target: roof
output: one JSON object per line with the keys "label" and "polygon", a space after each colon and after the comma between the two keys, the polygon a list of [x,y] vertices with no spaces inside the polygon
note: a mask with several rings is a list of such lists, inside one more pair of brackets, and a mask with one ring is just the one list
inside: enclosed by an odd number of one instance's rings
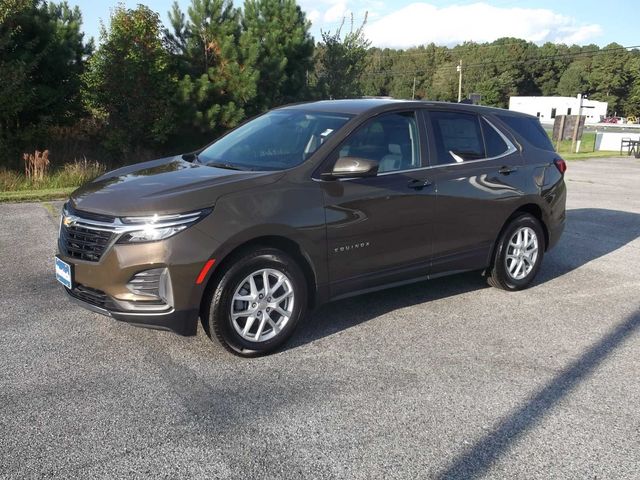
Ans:
{"label": "roof", "polygon": [[294,109],[332,113],[339,113],[353,115],[358,115],[373,110],[391,110],[395,107],[402,106],[410,107],[443,106],[450,110],[469,111],[491,113],[523,115],[505,109],[467,104],[461,104],[449,102],[429,101],[418,101],[382,98],[362,98],[360,99],[328,100],[300,103],[283,106],[284,109]]}
{"label": "roof", "polygon": [[407,101],[384,98],[368,98],[365,99],[324,100],[320,101],[300,103],[286,106],[283,108],[339,113],[352,114],[356,115],[375,108]]}

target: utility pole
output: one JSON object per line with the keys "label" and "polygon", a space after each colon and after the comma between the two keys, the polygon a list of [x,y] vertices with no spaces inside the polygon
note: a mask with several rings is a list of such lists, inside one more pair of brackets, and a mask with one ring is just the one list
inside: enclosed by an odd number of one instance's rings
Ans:
{"label": "utility pole", "polygon": [[459,60],[459,64],[457,67],[457,71],[459,74],[458,96],[458,102],[459,104],[462,100],[462,60]]}
{"label": "utility pole", "polygon": [[415,75],[413,80],[412,95],[412,100],[415,100],[415,93],[416,81],[416,77]]}
{"label": "utility pole", "polygon": [[[583,96],[580,92],[577,96],[579,104],[578,113],[572,137],[572,141],[571,152],[575,152],[574,151],[576,147],[576,142],[578,142],[577,147],[579,151],[580,143],[577,139],[581,117],[583,100]],[[579,153],[576,150],[575,153]]]}

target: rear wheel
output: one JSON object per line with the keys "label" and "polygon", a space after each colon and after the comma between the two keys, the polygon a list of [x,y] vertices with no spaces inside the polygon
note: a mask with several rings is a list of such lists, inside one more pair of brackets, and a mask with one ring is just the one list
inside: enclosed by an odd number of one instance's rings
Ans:
{"label": "rear wheel", "polygon": [[545,241],[542,227],[538,219],[529,214],[524,214],[515,218],[506,228],[498,241],[491,270],[487,282],[494,287],[512,291],[527,288],[536,276],[542,262],[545,246]]}
{"label": "rear wheel", "polygon": [[280,347],[291,335],[306,309],[307,299],[307,289],[304,275],[294,260],[283,252],[275,249],[265,248],[253,251],[235,261],[222,276],[211,296],[208,311],[208,330],[230,351],[241,356],[255,356],[268,353]]}

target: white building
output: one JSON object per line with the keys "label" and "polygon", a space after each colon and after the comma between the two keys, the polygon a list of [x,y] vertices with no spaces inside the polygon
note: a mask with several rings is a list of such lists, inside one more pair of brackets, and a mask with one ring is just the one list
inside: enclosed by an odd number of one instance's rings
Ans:
{"label": "white building", "polygon": [[[516,111],[536,116],[540,119],[541,123],[552,124],[557,115],[577,115],[580,108],[580,96],[574,97],[555,97],[533,96],[512,96],[509,102],[509,110]],[[586,123],[599,123],[602,117],[607,117],[608,102],[595,101],[583,98],[582,101],[582,115],[586,115]]]}

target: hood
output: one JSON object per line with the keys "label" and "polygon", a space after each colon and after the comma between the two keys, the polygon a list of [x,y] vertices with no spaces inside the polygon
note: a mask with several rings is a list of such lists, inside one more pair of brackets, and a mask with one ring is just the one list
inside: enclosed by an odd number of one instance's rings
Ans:
{"label": "hood", "polygon": [[282,172],[262,172],[240,171],[211,167],[200,164],[188,162],[178,156],[131,165],[112,171],[77,189],[71,196],[72,205],[79,210],[115,216],[127,216],[180,213],[213,206],[218,198],[228,193],[261,186],[273,182],[282,177]]}

